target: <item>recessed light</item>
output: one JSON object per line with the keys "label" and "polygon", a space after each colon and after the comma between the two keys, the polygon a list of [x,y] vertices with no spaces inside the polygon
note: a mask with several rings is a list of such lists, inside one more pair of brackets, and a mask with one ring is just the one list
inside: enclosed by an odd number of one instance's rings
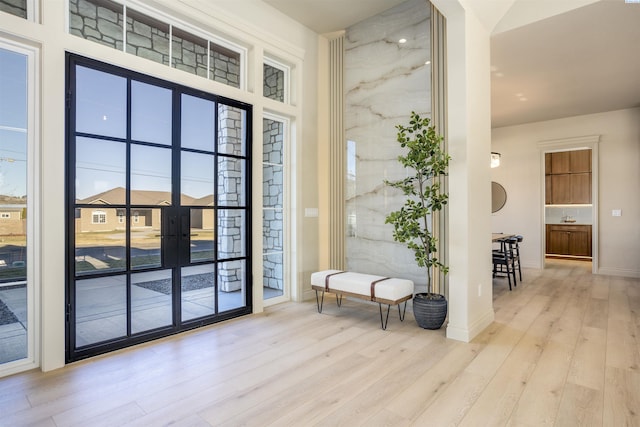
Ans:
{"label": "recessed light", "polygon": [[525,97],[520,97],[519,100],[522,101],[526,101],[529,99]]}
{"label": "recessed light", "polygon": [[431,64],[431,60],[430,62],[429,60],[425,62],[425,65],[427,65]]}
{"label": "recessed light", "polygon": [[407,39],[403,38],[401,38],[398,42],[401,44],[403,44],[407,42]]}
{"label": "recessed light", "polygon": [[515,96],[517,97],[521,97],[524,95],[521,93],[516,93]]}

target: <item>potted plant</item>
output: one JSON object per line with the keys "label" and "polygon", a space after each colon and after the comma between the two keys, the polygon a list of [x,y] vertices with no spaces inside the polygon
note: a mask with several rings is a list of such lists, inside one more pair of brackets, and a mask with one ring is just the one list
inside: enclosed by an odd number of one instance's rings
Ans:
{"label": "potted plant", "polygon": [[437,134],[429,119],[420,117],[417,113],[412,112],[408,126],[397,125],[397,140],[403,149],[407,149],[406,155],[398,156],[398,160],[408,172],[408,177],[397,181],[385,180],[385,184],[401,190],[406,197],[404,205],[399,210],[389,213],[384,222],[394,226],[393,237],[395,241],[405,244],[414,254],[418,267],[427,267],[427,293],[416,293],[413,300],[414,315],[419,326],[428,329],[439,329],[444,322],[447,312],[447,301],[445,296],[434,292],[432,276],[432,270],[438,269],[446,274],[449,268],[437,259],[437,240],[428,227],[432,213],[442,209],[448,199],[448,194],[442,191],[439,178],[447,174],[447,169],[450,157],[442,148],[443,137]]}

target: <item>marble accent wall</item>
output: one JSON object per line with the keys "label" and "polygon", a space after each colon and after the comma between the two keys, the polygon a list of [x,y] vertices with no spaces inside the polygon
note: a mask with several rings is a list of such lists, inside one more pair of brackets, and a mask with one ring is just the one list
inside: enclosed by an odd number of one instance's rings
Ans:
{"label": "marble accent wall", "polygon": [[[412,110],[430,117],[430,66],[424,62],[430,59],[430,6],[425,0],[410,0],[396,7],[348,28],[345,37],[345,123],[347,150],[346,212],[347,216],[346,256],[348,270],[412,279],[416,285],[426,285],[426,270],[417,267],[412,252],[393,241],[391,226],[384,223],[386,215],[403,204],[403,194],[384,186],[383,179],[402,179],[406,174],[397,161],[397,156],[403,152],[396,140],[396,124],[407,124]],[[406,39],[406,43],[400,43],[399,39]]]}

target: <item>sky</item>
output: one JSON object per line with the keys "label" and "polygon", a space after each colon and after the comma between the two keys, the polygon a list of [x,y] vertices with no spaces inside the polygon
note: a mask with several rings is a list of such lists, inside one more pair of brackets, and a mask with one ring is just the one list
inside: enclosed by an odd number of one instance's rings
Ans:
{"label": "sky", "polygon": [[27,56],[0,48],[0,195],[6,195],[18,197],[26,195],[27,177],[27,82]]}

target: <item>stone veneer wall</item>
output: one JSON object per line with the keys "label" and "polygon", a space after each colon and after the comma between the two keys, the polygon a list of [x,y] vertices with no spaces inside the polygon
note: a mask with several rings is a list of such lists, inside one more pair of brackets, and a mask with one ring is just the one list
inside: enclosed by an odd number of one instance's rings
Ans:
{"label": "stone veneer wall", "polygon": [[27,18],[27,0],[0,0],[0,11],[1,11],[23,18]]}
{"label": "stone veneer wall", "polygon": [[[240,55],[210,42],[209,74],[207,71],[207,41],[177,29],[172,36],[171,59],[169,45],[169,25],[128,8],[129,14],[126,19],[127,41],[126,52],[167,65],[171,64],[178,69],[235,87],[240,87]],[[123,50],[123,24],[124,18],[121,5],[107,0],[70,0],[70,33],[119,50]]]}
{"label": "stone veneer wall", "polygon": [[283,156],[284,128],[283,123],[274,120],[264,119],[263,124],[263,250],[265,254],[263,258],[263,286],[274,289],[283,290],[283,235],[284,231],[283,202],[284,185],[283,176]]}
{"label": "stone veneer wall", "polygon": [[[393,241],[391,225],[385,224],[385,215],[403,205],[404,198],[402,193],[384,186],[383,179],[403,179],[405,172],[396,157],[403,152],[396,140],[396,124],[407,124],[412,110],[430,116],[430,67],[424,64],[430,57],[430,5],[423,0],[410,0],[348,28],[345,35],[344,72],[345,100],[345,123],[347,146],[346,212],[347,216],[346,258],[348,270],[411,279],[417,284],[426,284],[426,270],[417,268],[412,253],[404,246]],[[408,40],[403,44],[398,43],[401,38]]]}

